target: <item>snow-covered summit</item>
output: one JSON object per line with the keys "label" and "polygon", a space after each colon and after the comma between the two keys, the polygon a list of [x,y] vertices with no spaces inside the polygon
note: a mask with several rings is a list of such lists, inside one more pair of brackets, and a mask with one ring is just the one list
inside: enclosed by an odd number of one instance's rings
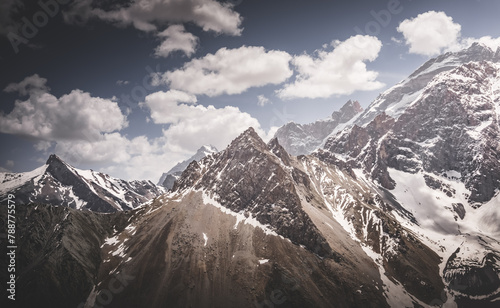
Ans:
{"label": "snow-covered summit", "polygon": [[456,52],[449,52],[429,60],[421,66],[407,78],[387,90],[377,97],[353,123],[359,126],[365,126],[379,114],[383,112],[394,118],[398,118],[411,103],[419,98],[427,84],[437,75],[440,73],[451,70],[459,66],[470,62],[485,61],[491,61],[496,62],[500,61],[500,48],[495,51],[483,44],[479,43],[473,43],[469,48]]}

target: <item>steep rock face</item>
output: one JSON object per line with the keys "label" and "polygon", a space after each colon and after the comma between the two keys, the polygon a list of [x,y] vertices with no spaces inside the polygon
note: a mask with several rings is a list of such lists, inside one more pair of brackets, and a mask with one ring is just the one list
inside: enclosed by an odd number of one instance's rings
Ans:
{"label": "steep rock face", "polygon": [[378,288],[382,289],[377,270],[356,244],[347,237],[343,238],[341,228],[330,221],[334,229],[329,233],[336,238],[336,250],[344,255],[346,260],[340,263],[328,258],[320,258],[313,253],[275,234],[265,226],[228,210],[202,192],[189,191],[182,194],[172,193],[156,200],[148,211],[136,217],[126,231],[116,233],[103,247],[103,258],[105,262],[99,274],[100,283],[90,295],[87,302],[88,306],[100,303],[100,299],[116,273],[125,273],[131,278],[123,291],[114,295],[108,307],[244,307],[280,305],[289,307],[388,307]]}
{"label": "steep rock face", "polygon": [[300,199],[295,190],[294,181],[300,177],[304,177],[300,170],[290,165],[288,155],[284,150],[278,149],[275,142],[271,144],[277,153],[281,153],[284,160],[279,159],[258,136],[251,128],[234,140],[226,150],[211,160],[204,160],[202,164],[192,163],[186,171],[192,176],[179,179],[179,186],[174,186],[174,190],[185,189],[194,185],[194,189],[202,189],[214,193],[217,201],[227,208],[237,213],[242,212],[246,215],[250,215],[262,224],[273,226],[277,233],[307,247],[312,251],[322,256],[331,256],[332,251],[305,213],[300,209]]}
{"label": "steep rock face", "polygon": [[325,150],[338,154],[350,162],[352,166],[361,167],[386,188],[393,189],[394,185],[388,174],[387,167],[411,173],[422,171],[439,175],[453,171],[460,174],[459,178],[470,192],[469,203],[476,206],[491,200],[500,186],[500,153],[499,133],[500,65],[489,62],[472,62],[439,75],[429,83],[420,96],[395,120],[382,113],[364,127],[355,126],[331,138],[325,144]]}
{"label": "steep rock face", "polygon": [[395,290],[386,293],[391,306],[410,306],[416,303],[430,303],[441,296],[444,286],[439,273],[438,265],[441,261],[440,257],[416,237],[410,229],[406,228],[396,220],[395,215],[407,216],[411,219],[411,213],[406,212],[385,201],[381,194],[368,183],[360,172],[353,174],[348,170],[342,169],[324,161],[325,156],[318,152],[313,157],[307,156],[298,157],[305,168],[305,172],[310,176],[314,190],[320,192],[326,206],[333,216],[350,234],[353,239],[360,242],[364,249],[379,266],[385,285],[390,289],[395,281],[399,281],[404,287],[404,291],[394,285]]}
{"label": "steep rock face", "polygon": [[157,185],[163,186],[167,189],[172,189],[175,181],[179,178],[182,173],[192,161],[199,161],[203,158],[207,156],[218,152],[218,151],[214,146],[210,145],[204,145],[190,158],[175,165],[175,166],[165,173],[163,173],[159,180]]}
{"label": "steep rock face", "polygon": [[113,212],[119,210],[129,210],[161,194],[163,190],[149,181],[129,181],[113,178],[108,175],[90,170],[79,170],[67,164],[55,155],[51,155],[45,165],[31,172],[23,173],[0,173],[0,197],[12,193],[16,195],[17,203],[26,204],[33,202],[64,206],[77,209],[85,209],[98,212]]}
{"label": "steep rock face", "polygon": [[369,123],[379,114],[383,112],[394,118],[398,118],[410,103],[419,97],[423,90],[432,79],[437,75],[443,72],[451,70],[457,67],[472,61],[498,61],[500,49],[493,51],[488,47],[479,43],[473,43],[469,48],[456,52],[449,52],[432,59],[425,63],[407,78],[383,93],[356,119],[355,124],[363,126]]}
{"label": "steep rock face", "polygon": [[332,153],[337,153],[352,168],[362,168],[372,175],[376,179],[386,188],[394,188],[394,184],[387,173],[387,165],[384,160],[378,160],[379,156],[385,158],[386,152],[384,148],[379,144],[381,138],[385,136],[395,123],[395,120],[382,112],[365,127],[355,125],[349,130],[339,133],[336,137],[328,139],[325,144],[324,149]]}
{"label": "steep rock face", "polygon": [[308,154],[317,149],[324,141],[339,125],[347,122],[353,118],[363,110],[359,103],[360,102],[350,100],[338,111],[333,112],[330,118],[303,125],[291,122],[279,128],[274,137],[278,139],[279,143],[283,146],[288,153],[292,155],[299,155]]}
{"label": "steep rock face", "polygon": [[103,262],[99,271],[99,283],[89,295],[85,307],[91,307],[100,303],[115,275],[125,273],[131,278],[123,292],[115,294],[107,307],[236,307],[247,307],[279,305],[292,307],[387,307],[379,270],[373,261],[331,215],[321,195],[314,187],[302,164],[284,150],[275,139],[266,144],[259,138],[253,129],[249,129],[232,142],[226,150],[191,163],[170,192],[154,200],[151,204],[137,210],[126,228],[107,239],[101,250]]}
{"label": "steep rock face", "polygon": [[447,73],[441,75],[430,83],[422,98],[406,110],[394,126],[394,133],[388,141],[392,148],[397,147],[397,140],[403,140],[410,149],[409,156],[393,157],[389,164],[395,167],[407,168],[409,162],[414,155],[422,161],[420,168],[426,171],[438,174],[452,169],[460,174],[462,180],[471,193],[469,199],[473,203],[480,204],[490,200],[500,186],[500,150],[499,136],[500,130],[499,122],[500,98],[500,65],[489,62],[471,62]]}
{"label": "steep rock face", "polygon": [[[16,205],[16,242],[17,246],[16,255],[16,307],[32,307],[48,305],[52,307],[76,307],[80,304],[85,302],[87,296],[97,282],[97,274],[102,262],[100,246],[104,243],[105,238],[115,232],[124,228],[129,217],[126,213],[120,212],[113,215],[105,215],[87,211],[83,212],[66,207],[60,207],[49,205],[32,205]],[[7,214],[7,206],[0,206],[2,224],[6,226]],[[0,264],[7,269],[8,258],[1,258]],[[9,302],[3,307],[10,307],[13,302]],[[2,300],[8,298],[2,295]]]}
{"label": "steep rock face", "polygon": [[338,121],[338,123],[345,123],[352,119],[353,118],[358,114],[363,111],[363,109],[359,103],[358,101],[354,101],[350,100],[344,104],[339,111],[334,111],[331,116],[331,117],[334,121]]}
{"label": "steep rock face", "polygon": [[500,105],[500,64],[491,62],[471,62],[438,75],[429,82],[416,99],[407,104],[405,109],[394,119],[382,112],[365,126],[354,126],[330,138],[325,144],[325,149],[314,154],[330,162],[353,169],[359,169],[360,175],[379,185],[387,200],[412,213],[413,219],[400,217],[398,220],[420,235],[421,240],[429,244],[446,262],[442,272],[445,281],[459,303],[473,303],[479,295],[486,304],[499,296],[497,290],[500,286],[500,244],[498,236],[500,173],[499,115]]}

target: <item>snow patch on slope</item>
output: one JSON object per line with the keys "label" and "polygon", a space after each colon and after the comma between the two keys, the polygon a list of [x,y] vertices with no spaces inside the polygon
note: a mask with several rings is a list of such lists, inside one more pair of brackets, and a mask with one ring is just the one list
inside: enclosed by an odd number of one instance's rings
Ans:
{"label": "snow patch on slope", "polygon": [[217,201],[211,197],[209,195],[206,191],[202,191],[202,195],[204,204],[211,205],[217,208],[224,213],[232,216],[236,218],[236,222],[234,228],[236,229],[241,222],[244,224],[249,224],[255,228],[259,228],[263,230],[266,235],[280,236],[276,232],[271,229],[271,227],[260,223],[257,219],[253,217],[251,213],[247,213],[249,217],[247,217],[242,213],[236,213],[227,208],[223,206]]}
{"label": "snow patch on slope", "polygon": [[48,166],[49,165],[44,165],[34,170],[29,172],[19,173],[12,173],[0,172],[0,194],[2,195],[17,188],[21,186],[27,182],[33,179],[33,182],[37,182],[38,178],[36,177],[41,177],[45,172]]}

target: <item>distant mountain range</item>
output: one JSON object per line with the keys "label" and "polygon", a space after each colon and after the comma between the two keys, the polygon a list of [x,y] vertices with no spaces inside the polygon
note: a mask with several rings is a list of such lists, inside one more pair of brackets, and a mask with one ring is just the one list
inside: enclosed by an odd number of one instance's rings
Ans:
{"label": "distant mountain range", "polygon": [[80,170],[67,164],[55,155],[51,155],[44,165],[30,172],[22,173],[16,173],[0,172],[0,200],[10,193],[15,194],[17,203],[21,204],[36,203],[41,203],[67,207],[107,213],[133,209],[159,195],[165,191],[150,181],[127,181],[114,178],[102,173],[90,170]]}
{"label": "distant mountain range", "polygon": [[274,136],[290,155],[300,155],[309,154],[320,147],[335,129],[341,127],[352,119],[363,110],[358,101],[349,100],[339,111],[333,112],[331,116],[325,119],[316,121],[309,124],[298,124],[291,121],[278,129]]}
{"label": "distant mountain range", "polygon": [[157,185],[163,186],[167,189],[171,189],[173,187],[174,183],[180,176],[190,163],[194,161],[199,161],[208,155],[218,152],[218,151],[214,146],[210,145],[205,145],[200,148],[197,151],[192,157],[175,165],[175,166],[165,173],[163,173],[159,180]]}
{"label": "distant mountain range", "polygon": [[[136,186],[120,186],[116,180],[100,181],[99,173],[78,171],[52,156],[45,166],[32,173],[3,180],[2,192],[13,191],[37,204],[19,207],[19,268],[18,288],[25,292],[18,303],[27,307],[49,301],[53,307],[479,307],[498,307],[500,300],[500,65],[499,52],[478,43],[465,50],[445,54],[429,61],[402,82],[385,92],[363,111],[358,103],[350,101],[330,118],[307,125],[288,123],[266,144],[251,127],[239,136],[223,151],[201,150],[200,158],[180,164],[171,189],[140,207],[105,215],[76,209],[86,206],[94,211],[94,204],[67,201],[68,207],[47,206],[40,194],[48,190],[47,196],[83,196],[73,187],[124,187],[120,196]],[[81,179],[70,184],[47,184],[71,177]],[[0,266],[5,268],[7,260],[1,259]]]}

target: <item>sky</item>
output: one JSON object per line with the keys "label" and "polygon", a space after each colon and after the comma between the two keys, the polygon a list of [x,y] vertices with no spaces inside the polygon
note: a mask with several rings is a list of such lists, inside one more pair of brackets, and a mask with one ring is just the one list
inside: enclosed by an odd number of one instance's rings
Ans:
{"label": "sky", "polygon": [[308,123],[327,117],[350,99],[357,100],[365,108],[381,93],[405,78],[426,61],[442,53],[467,48],[472,42],[479,41],[495,49],[500,45],[500,2],[493,0],[436,0],[432,1],[402,0],[331,1],[327,0],[130,0],[126,1],[58,0],[24,1],[20,0],[1,0],[0,12],[0,171],[26,172],[44,164],[50,154],[54,153],[76,168],[97,170],[124,179],[147,179],[157,182],[162,173],[193,154],[203,145],[211,144],[222,150],[236,137],[251,125],[264,140],[270,140],[277,128],[289,122]]}

